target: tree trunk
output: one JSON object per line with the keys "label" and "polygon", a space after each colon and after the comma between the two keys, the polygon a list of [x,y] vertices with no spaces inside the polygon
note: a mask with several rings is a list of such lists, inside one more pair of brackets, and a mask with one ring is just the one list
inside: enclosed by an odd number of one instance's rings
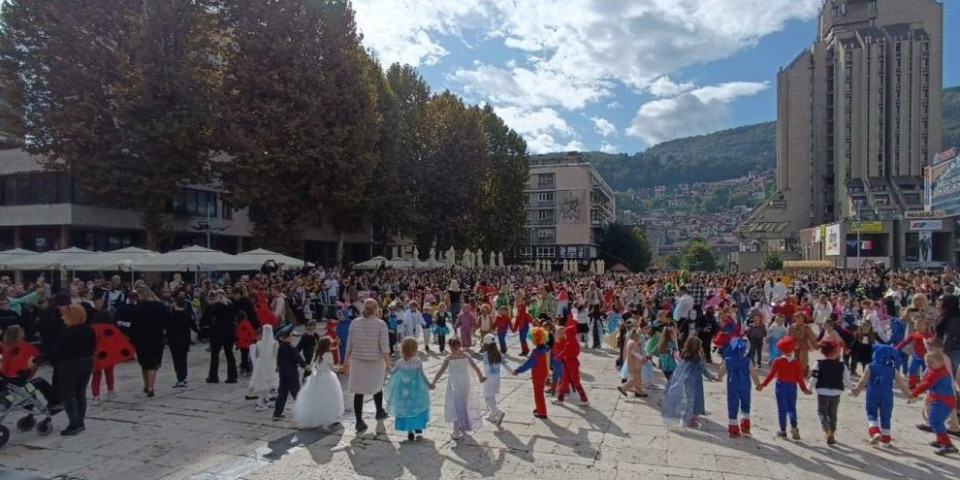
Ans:
{"label": "tree trunk", "polygon": [[144,210],[141,216],[141,224],[145,231],[146,236],[145,243],[148,250],[158,251],[163,241],[165,234],[166,224],[163,211],[162,204],[158,207],[155,205],[148,205]]}
{"label": "tree trunk", "polygon": [[344,244],[345,235],[341,230],[338,234],[337,247],[335,261],[335,265],[338,269],[343,267]]}

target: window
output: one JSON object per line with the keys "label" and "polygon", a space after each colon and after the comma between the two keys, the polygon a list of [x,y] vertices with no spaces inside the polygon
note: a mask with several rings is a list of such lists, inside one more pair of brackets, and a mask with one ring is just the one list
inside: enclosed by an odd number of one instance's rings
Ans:
{"label": "window", "polygon": [[72,179],[68,174],[53,172],[30,172],[7,175],[0,177],[0,205],[31,205],[71,203],[73,199]]}
{"label": "window", "polygon": [[547,173],[545,174],[538,174],[538,186],[543,187],[553,187],[555,180],[555,173]]}
{"label": "window", "polygon": [[537,231],[537,235],[538,239],[550,239],[554,237],[555,235],[554,230],[550,229],[540,229]]}
{"label": "window", "polygon": [[232,220],[233,218],[234,209],[232,205],[226,202],[223,202],[222,207],[222,218],[226,220]]}
{"label": "window", "polygon": [[209,217],[216,217],[218,210],[218,196],[216,192],[200,190],[181,186],[180,195],[176,195],[167,202],[168,212],[183,215],[202,217],[208,216],[208,205],[210,210]]}
{"label": "window", "polygon": [[520,256],[523,257],[531,257],[532,255],[532,247],[528,246],[522,246],[524,247],[520,247]]}
{"label": "window", "polygon": [[536,254],[537,258],[555,258],[555,247],[549,246],[551,247],[536,247]]}
{"label": "window", "polygon": [[554,211],[552,210],[539,210],[538,213],[538,219],[541,220],[553,220],[554,218]]}
{"label": "window", "polygon": [[538,201],[541,202],[553,202],[554,200],[554,193],[552,192],[545,192],[543,193],[539,193],[538,196]]}

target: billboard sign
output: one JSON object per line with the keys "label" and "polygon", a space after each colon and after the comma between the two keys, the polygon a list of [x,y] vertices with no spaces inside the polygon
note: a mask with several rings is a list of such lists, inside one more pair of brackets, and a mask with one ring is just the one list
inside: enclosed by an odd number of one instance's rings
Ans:
{"label": "billboard sign", "polygon": [[883,233],[883,223],[880,221],[862,221],[860,222],[849,222],[848,225],[850,233]]}
{"label": "billboard sign", "polygon": [[943,229],[943,220],[909,220],[909,231],[938,231]]}
{"label": "billboard sign", "polygon": [[826,226],[826,236],[825,255],[830,256],[839,256],[841,253],[840,224],[839,223]]}

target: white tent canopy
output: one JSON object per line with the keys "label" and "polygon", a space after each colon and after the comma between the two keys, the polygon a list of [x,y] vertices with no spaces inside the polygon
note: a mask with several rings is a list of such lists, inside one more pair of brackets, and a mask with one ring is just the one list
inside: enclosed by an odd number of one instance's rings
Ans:
{"label": "white tent canopy", "polygon": [[128,247],[122,249],[65,260],[62,267],[68,270],[85,271],[109,271],[122,270],[127,271],[134,270],[133,266],[139,262],[150,261],[162,255],[156,252],[135,247]]}
{"label": "white tent canopy", "polygon": [[8,262],[28,256],[37,255],[37,253],[32,251],[19,248],[8,250],[0,252],[0,269],[7,269]]}
{"label": "white tent canopy", "polygon": [[376,269],[381,267],[381,265],[389,266],[390,260],[382,256],[376,256],[368,260],[355,264],[353,268],[364,270],[371,270]]}
{"label": "white tent canopy", "polygon": [[155,257],[132,261],[130,265],[134,270],[148,272],[195,271],[247,271],[258,270],[263,264],[256,258],[245,258],[198,246],[192,246],[159,255]]}
{"label": "white tent canopy", "polygon": [[264,249],[258,249],[238,254],[237,257],[248,259],[252,261],[258,261],[261,265],[271,260],[281,265],[285,268],[301,268],[308,264],[302,260],[275,252]]}
{"label": "white tent canopy", "polygon": [[44,270],[65,268],[64,264],[68,262],[78,261],[87,257],[100,255],[97,253],[74,247],[56,251],[52,251],[34,255],[23,255],[10,261],[5,263],[8,268],[16,270]]}

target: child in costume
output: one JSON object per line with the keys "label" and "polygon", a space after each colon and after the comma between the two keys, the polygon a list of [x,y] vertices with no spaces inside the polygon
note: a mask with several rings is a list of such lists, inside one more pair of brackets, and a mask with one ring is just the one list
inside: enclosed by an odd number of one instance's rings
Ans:
{"label": "child in costume", "polygon": [[[96,333],[97,345],[94,360],[94,368],[91,379],[92,405],[100,405],[100,392],[101,376],[105,377],[108,397],[113,396],[115,383],[114,374],[114,367],[119,364],[133,359],[135,349],[128,339],[115,324],[110,313],[104,310],[99,310],[93,316],[91,327]],[[170,345],[173,350],[175,345]],[[177,384],[181,384],[179,378]]]}
{"label": "child in costume", "polygon": [[[943,351],[943,343],[941,339],[933,338],[928,341],[926,347],[928,353],[935,353],[941,356],[948,370],[951,370],[950,358]],[[921,409],[923,423],[917,425],[918,429],[928,432],[933,432],[933,429],[928,425],[929,415],[930,399],[926,398]],[[948,433],[955,436],[960,436],[960,423],[956,414],[948,416],[947,424]],[[955,383],[960,386],[960,372],[956,372]]]}
{"label": "child in costume", "polygon": [[279,381],[276,372],[278,345],[274,338],[273,327],[268,323],[261,326],[260,339],[250,347],[250,355],[253,368],[249,383],[248,398],[254,396],[257,400],[255,411],[267,411],[267,402],[270,391],[278,386]]}
{"label": "child in costume", "polygon": [[836,443],[835,434],[837,429],[839,404],[841,396],[846,388],[852,386],[852,382],[850,378],[850,372],[840,358],[842,350],[841,343],[833,341],[825,341],[820,344],[820,351],[824,358],[817,361],[816,365],[812,371],[812,378],[816,379],[815,386],[818,397],[818,413],[828,446]]}
{"label": "child in costume", "polygon": [[415,339],[420,338],[422,334],[421,330],[423,321],[423,316],[420,310],[420,304],[416,301],[409,302],[408,308],[404,310],[405,315],[402,327],[402,334],[399,340],[409,337]]}
{"label": "child in costume", "polygon": [[526,302],[523,295],[517,297],[517,315],[514,321],[513,330],[519,333],[519,339],[521,347],[521,351],[520,356],[527,356],[530,350],[528,345],[527,338],[531,324],[533,319],[530,313],[528,313],[526,306]]}
{"label": "child in costume", "polygon": [[[498,308],[498,314],[494,321],[494,327],[498,341],[499,341],[500,352],[505,355],[507,351],[506,341],[506,337],[512,325],[511,319],[508,312],[508,309],[505,305]],[[486,347],[484,344],[484,350]]]}
{"label": "child in costume", "polygon": [[448,342],[451,352],[444,360],[442,365],[430,386],[431,390],[435,388],[437,382],[448,368],[450,369],[445,398],[445,420],[454,424],[452,436],[455,440],[462,439],[465,433],[479,430],[482,425],[482,420],[479,404],[478,397],[471,379],[469,370],[473,370],[481,383],[485,381],[483,374],[471,357],[463,349],[459,338],[451,338]]}
{"label": "child in costume", "polygon": [[647,352],[652,352],[657,356],[658,364],[668,383],[677,367],[677,362],[675,357],[678,351],[678,346],[677,342],[678,332],[677,328],[670,321],[667,324],[663,325],[662,330],[654,335],[647,343]]}
{"label": "child in costume", "polygon": [[562,405],[565,395],[572,389],[578,393],[581,406],[587,406],[589,402],[580,378],[580,364],[579,360],[580,344],[576,337],[578,330],[578,324],[571,321],[564,328],[555,330],[558,335],[555,341],[555,347],[559,343],[558,351],[556,357],[562,364],[562,369],[560,385],[553,403]]}
{"label": "child in costume", "polygon": [[766,339],[768,347],[768,364],[772,365],[773,361],[780,356],[780,352],[777,348],[777,343],[783,338],[787,336],[787,329],[785,325],[785,318],[781,315],[777,315],[774,317],[773,324],[769,327]]}
{"label": "child in costume", "polygon": [[926,370],[926,364],[923,362],[926,354],[926,342],[933,338],[932,334],[929,330],[929,324],[925,321],[921,320],[916,322],[915,327],[915,331],[896,345],[896,348],[902,352],[909,352],[909,358],[907,370],[909,386],[913,390],[920,381],[920,374],[921,370]]}
{"label": "child in costume", "polygon": [[633,390],[635,398],[644,398],[648,396],[643,390],[642,370],[644,365],[650,361],[643,349],[643,344],[640,331],[632,328],[626,335],[627,339],[624,350],[624,355],[626,358],[621,371],[621,379],[626,375],[630,379],[622,385],[617,387],[618,391],[625,397],[627,396],[627,390]]}
{"label": "child in costume", "polygon": [[398,313],[398,307],[396,303],[391,303],[389,306],[389,313],[386,319],[385,318],[388,328],[388,340],[390,355],[392,356],[396,355],[395,348],[397,341],[398,329],[400,325],[400,321]]}
{"label": "child in costume", "polygon": [[277,355],[276,367],[279,377],[279,382],[273,416],[273,420],[280,420],[284,418],[283,411],[289,394],[296,400],[300,389],[300,378],[299,367],[309,371],[309,367],[304,359],[292,344],[293,336],[293,324],[287,324],[278,331],[277,338],[279,345]]}
{"label": "child in costume", "polygon": [[727,378],[728,431],[730,438],[738,438],[741,434],[750,436],[751,430],[750,412],[751,408],[751,379],[754,385],[760,385],[760,380],[756,370],[746,355],[748,340],[743,338],[734,338],[728,345],[725,356],[717,376],[718,380],[722,380],[725,374]]}
{"label": "child in costume", "polygon": [[910,402],[915,401],[919,395],[928,390],[929,406],[928,423],[936,435],[936,441],[930,444],[935,448],[938,455],[956,454],[959,450],[953,445],[947,430],[946,423],[948,416],[955,415],[957,404],[956,392],[954,388],[954,382],[950,371],[942,355],[932,352],[925,357],[928,368],[921,383],[909,393]]}
{"label": "child in costume", "polygon": [[349,336],[349,332],[353,317],[350,309],[345,308],[337,311],[337,319],[335,327],[337,343],[338,364],[342,364],[342,362],[345,357],[347,342]]}
{"label": "child in costume", "polygon": [[241,376],[250,376],[252,369],[250,361],[249,349],[252,344],[256,342],[256,330],[247,315],[246,311],[240,310],[237,312],[238,320],[235,330],[235,344],[240,351],[240,359],[239,372]]}
{"label": "child in costume", "polygon": [[337,423],[344,412],[344,399],[340,382],[332,369],[333,365],[328,358],[332,348],[332,343],[329,338],[322,338],[318,343],[310,374],[296,398],[293,408],[293,420],[301,428],[329,427]]}
{"label": "child in costume", "polygon": [[[20,387],[25,387],[29,384],[36,388],[46,400],[49,413],[53,415],[64,409],[54,388],[46,379],[34,376],[36,372],[36,367],[33,361],[41,356],[40,350],[24,340],[24,333],[21,327],[17,325],[12,325],[3,330],[3,338],[0,344],[0,383],[7,382]],[[5,400],[0,398],[0,402]]]}
{"label": "child in costume", "polygon": [[702,342],[698,337],[690,336],[685,342],[681,355],[681,359],[665,390],[661,403],[662,408],[661,415],[667,425],[674,424],[684,425],[690,428],[699,428],[699,416],[706,414],[705,407],[703,381],[704,377],[716,382],[715,377],[706,369],[702,349]]}
{"label": "child in costume", "polygon": [[870,364],[866,366],[862,378],[852,392],[855,396],[865,389],[867,393],[866,400],[866,409],[869,427],[868,431],[870,443],[874,445],[880,443],[886,447],[890,447],[892,438],[890,432],[893,407],[893,391],[894,381],[903,390],[905,394],[909,394],[909,389],[898,370],[899,352],[891,346],[882,344],[873,346],[872,359]]}
{"label": "child in costume", "polygon": [[484,355],[483,360],[486,377],[483,394],[486,403],[489,409],[489,413],[487,419],[498,426],[502,423],[505,413],[497,407],[497,395],[499,395],[501,377],[500,373],[501,369],[505,369],[509,372],[509,367],[505,365],[501,352],[497,350],[496,339],[492,334],[488,334],[483,339],[483,345]]}
{"label": "child in costume", "polygon": [[757,387],[757,391],[762,391],[775,377],[777,381],[775,389],[777,404],[779,425],[780,429],[777,433],[778,438],[786,438],[786,423],[789,416],[791,427],[791,432],[793,440],[800,440],[800,435],[798,427],[796,406],[798,385],[803,392],[808,395],[813,394],[807,387],[803,375],[803,365],[794,355],[796,344],[794,337],[788,336],[777,342],[777,349],[782,353],[773,362],[766,378]]}
{"label": "child in costume", "polygon": [[513,372],[513,376],[530,370],[534,396],[535,405],[534,416],[541,419],[547,419],[547,411],[544,390],[548,374],[547,369],[548,361],[547,356],[550,348],[547,346],[548,332],[544,329],[540,327],[532,328],[531,334],[531,338],[534,348],[526,361]]}
{"label": "child in costume", "polygon": [[328,339],[330,342],[330,352],[332,355],[332,362],[330,365],[341,365],[341,358],[339,352],[340,341],[337,333],[338,321],[333,319],[331,319],[326,322],[324,338]]}
{"label": "child in costume", "polygon": [[434,318],[433,333],[436,337],[440,352],[445,353],[446,337],[450,335],[451,331],[449,325],[452,319],[452,315],[447,310],[447,306],[444,302],[440,302]]}
{"label": "child in costume", "polygon": [[436,304],[432,301],[424,311],[423,310],[421,321],[421,328],[423,340],[425,346],[425,350],[427,353],[431,353],[430,344],[431,346],[433,331],[433,320],[436,310]]}
{"label": "child in costume", "polygon": [[401,350],[402,358],[396,362],[386,386],[387,410],[395,419],[395,428],[399,431],[407,431],[408,441],[422,440],[423,431],[426,427],[430,416],[430,384],[424,371],[422,362],[417,355],[417,340],[411,336],[401,340]]}
{"label": "child in costume", "polygon": [[[311,319],[306,325],[305,330],[298,343],[297,344],[296,349],[305,360],[312,361],[315,355],[316,349],[321,337],[317,332],[317,323]],[[308,373],[305,371],[303,380],[306,381]]]}

